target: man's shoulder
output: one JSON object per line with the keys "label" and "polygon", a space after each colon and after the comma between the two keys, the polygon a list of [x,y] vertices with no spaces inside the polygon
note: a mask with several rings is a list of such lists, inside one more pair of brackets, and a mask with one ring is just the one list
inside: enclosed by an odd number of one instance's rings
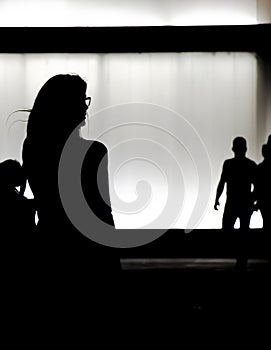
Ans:
{"label": "man's shoulder", "polygon": [[225,160],[223,164],[225,166],[231,165],[234,161],[234,158],[229,158]]}
{"label": "man's shoulder", "polygon": [[270,172],[271,170],[271,163],[266,161],[267,160],[264,160],[258,164],[257,167],[258,170],[261,170]]}
{"label": "man's shoulder", "polygon": [[248,164],[252,167],[256,167],[255,168],[257,167],[257,163],[251,159],[249,158],[245,158],[247,163]]}

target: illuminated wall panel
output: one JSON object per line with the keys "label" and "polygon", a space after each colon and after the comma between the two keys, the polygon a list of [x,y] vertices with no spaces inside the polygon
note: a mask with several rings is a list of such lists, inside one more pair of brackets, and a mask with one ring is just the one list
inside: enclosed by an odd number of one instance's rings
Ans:
{"label": "illuminated wall panel", "polygon": [[257,19],[258,23],[271,23],[271,1],[269,0],[257,0]]}
{"label": "illuminated wall panel", "polygon": [[[213,207],[215,191],[224,158],[232,157],[231,146],[232,139],[237,135],[243,135],[248,140],[248,156],[257,161],[261,161],[259,140],[257,136],[258,121],[257,116],[257,60],[253,54],[245,53],[220,53],[169,53],[119,54],[0,54],[0,127],[1,137],[0,160],[10,157],[20,159],[21,147],[25,134],[27,113],[15,113],[7,120],[10,113],[20,108],[30,108],[39,89],[48,78],[59,73],[76,72],[88,81],[88,94],[93,97],[93,103],[89,111],[88,123],[82,132],[85,138],[98,137],[111,148],[110,169],[110,182],[118,197],[112,196],[115,209],[114,217],[118,227],[140,227],[150,224],[157,214],[162,212],[168,195],[168,186],[176,188],[175,195],[178,196],[178,188],[183,196],[183,204],[180,216],[174,223],[174,227],[186,228],[199,192],[199,176],[197,166],[197,152],[207,152],[210,162],[210,178],[206,178],[206,186],[210,181],[211,187],[210,196],[205,199],[205,210],[197,228],[220,227],[223,208],[223,197],[221,212],[214,212]],[[141,180],[149,184],[153,194],[146,199],[146,203],[133,215],[120,212],[119,201],[125,204],[135,202],[142,193]],[[196,144],[205,146],[198,149],[192,149]],[[173,198],[172,203],[178,203],[179,198]],[[256,226],[260,223],[254,217],[253,221]],[[43,122],[50,123],[50,116]],[[110,129],[101,136],[101,131]],[[132,155],[126,154],[127,150],[131,151]]]}
{"label": "illuminated wall panel", "polygon": [[[257,0],[147,0],[62,0],[1,0],[0,5],[0,20],[1,26],[54,26],[58,27],[67,26],[149,26],[174,25],[176,26],[191,25],[228,25],[257,24]],[[260,19],[266,18],[265,11],[267,7],[262,4],[263,0],[259,2]]]}

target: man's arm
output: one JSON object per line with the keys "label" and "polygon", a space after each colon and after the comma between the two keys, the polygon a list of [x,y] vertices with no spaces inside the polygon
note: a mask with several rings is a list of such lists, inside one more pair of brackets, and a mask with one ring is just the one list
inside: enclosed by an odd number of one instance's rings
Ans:
{"label": "man's arm", "polygon": [[219,199],[223,192],[226,181],[225,170],[225,162],[223,165],[222,172],[218,185],[217,189],[215,202],[214,207],[215,210],[218,210],[219,204],[220,206]]}

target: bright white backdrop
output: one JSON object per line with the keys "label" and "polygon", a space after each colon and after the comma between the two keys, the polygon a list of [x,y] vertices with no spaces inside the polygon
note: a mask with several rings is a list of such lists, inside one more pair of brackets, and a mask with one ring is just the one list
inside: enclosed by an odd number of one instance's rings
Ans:
{"label": "bright white backdrop", "polygon": [[[159,121],[156,113],[147,113],[144,122],[153,127],[142,130],[142,115],[140,120],[141,124],[131,127],[117,128],[112,132],[104,136],[103,141],[111,147],[121,140],[142,137],[150,139],[174,154],[175,159],[182,167],[186,193],[183,204],[183,211],[173,227],[186,227],[198,192],[198,173],[190,155],[196,150],[191,150],[184,140],[187,135],[183,135],[180,120],[186,121],[197,134],[207,151],[211,166],[211,179],[206,179],[206,184],[211,181],[210,201],[206,205],[206,211],[198,228],[211,228],[220,227],[225,195],[222,199],[222,207],[219,213],[213,210],[214,196],[220,173],[223,160],[232,156],[231,147],[232,139],[239,134],[247,138],[248,144],[248,156],[257,162],[261,161],[260,148],[256,138],[257,122],[257,60],[253,54],[245,53],[146,53],[142,54],[0,54],[0,160],[12,157],[20,160],[21,146],[25,135],[26,123],[19,120],[27,120],[27,113],[16,113],[7,120],[10,113],[21,108],[30,108],[39,89],[48,78],[55,74],[76,72],[88,81],[88,93],[93,99],[87,124],[83,131],[84,138],[96,137],[101,129],[119,124],[118,116],[109,113],[106,118],[99,117],[104,109],[114,108],[114,106],[135,103],[160,106],[162,112]],[[153,196],[147,208],[134,215],[115,212],[115,220],[118,227],[139,227],[150,222],[163,208],[167,195],[167,183],[158,170],[146,163],[135,159],[116,176],[110,174],[111,182],[122,201],[132,202],[137,199],[136,184],[144,172],[153,190]],[[158,132],[156,127],[160,122],[164,123],[163,116],[163,109],[172,112],[178,119],[165,112],[166,124],[184,142],[181,148],[168,133]],[[122,158],[122,151],[120,147],[117,153],[113,152],[110,161],[114,168]],[[260,226],[261,222],[259,215],[253,215],[252,226]],[[173,175],[173,186],[178,186],[178,176]],[[168,163],[166,170],[173,169],[172,164]],[[50,115],[44,123],[50,123]],[[171,177],[165,180],[171,181]]]}
{"label": "bright white backdrop", "polygon": [[269,0],[159,0],[0,0],[0,20],[1,26],[55,26],[59,27],[66,26],[150,26],[173,25],[179,26],[186,25],[214,25],[255,24],[261,22],[270,22],[271,18],[271,8]]}

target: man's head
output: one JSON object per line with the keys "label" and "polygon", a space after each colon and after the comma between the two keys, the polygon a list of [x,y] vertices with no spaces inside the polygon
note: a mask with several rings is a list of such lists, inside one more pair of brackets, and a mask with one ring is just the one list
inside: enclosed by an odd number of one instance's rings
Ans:
{"label": "man's head", "polygon": [[13,159],[8,159],[0,163],[0,179],[1,185],[7,188],[14,188],[19,186],[23,186],[26,180],[26,178],[22,167],[18,161]]}
{"label": "man's head", "polygon": [[246,139],[240,136],[239,136],[235,138],[234,137],[232,149],[236,157],[237,156],[245,156],[247,149]]}
{"label": "man's head", "polygon": [[271,158],[271,144],[267,144],[269,143],[265,144],[262,147],[262,154],[264,158],[270,160]]}

